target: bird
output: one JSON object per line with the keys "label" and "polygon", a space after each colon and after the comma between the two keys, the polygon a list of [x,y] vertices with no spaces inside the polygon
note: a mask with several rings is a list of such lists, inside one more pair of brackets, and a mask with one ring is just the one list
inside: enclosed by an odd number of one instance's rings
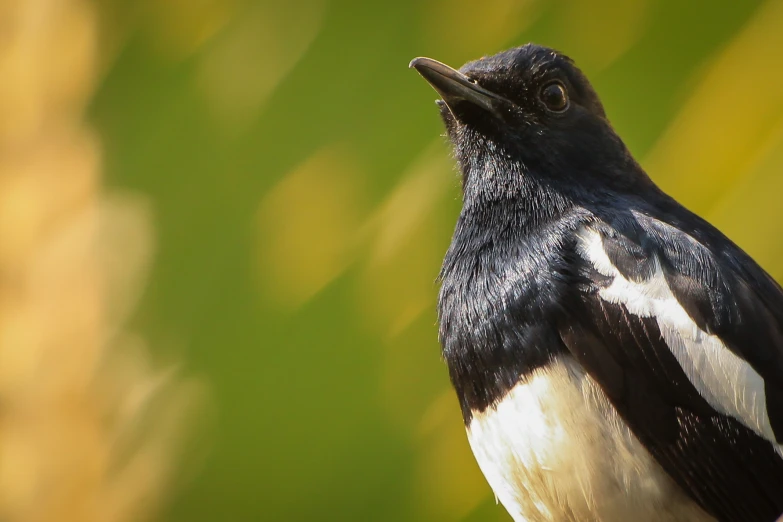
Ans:
{"label": "bird", "polygon": [[783,289],[751,257],[716,228],[669,196],[648,176],[611,125],[598,94],[572,59],[558,51],[532,43],[469,62],[457,70],[430,58],[415,58],[410,64],[439,94],[437,105],[460,173],[462,206],[438,278],[438,337],[476,462],[498,500],[515,521],[687,521],[774,522],[783,512]]}

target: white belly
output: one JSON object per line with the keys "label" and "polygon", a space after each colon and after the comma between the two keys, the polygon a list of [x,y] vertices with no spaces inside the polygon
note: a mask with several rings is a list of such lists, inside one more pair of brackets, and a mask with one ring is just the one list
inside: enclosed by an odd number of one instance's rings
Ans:
{"label": "white belly", "polygon": [[571,357],[564,357],[538,370],[514,387],[496,407],[475,414],[468,428],[468,438],[480,468],[500,501],[516,521],[602,521],[708,521],[713,519],[691,501],[655,461],[620,418],[600,388]]}

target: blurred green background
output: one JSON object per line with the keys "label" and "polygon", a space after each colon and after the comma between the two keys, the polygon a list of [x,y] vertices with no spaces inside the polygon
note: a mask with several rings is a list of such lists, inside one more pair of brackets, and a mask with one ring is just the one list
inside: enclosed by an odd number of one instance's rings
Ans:
{"label": "blurred green background", "polygon": [[618,132],[658,184],[724,230],[778,278],[783,277],[783,204],[783,2],[778,0],[737,2],[588,0],[439,0],[380,2],[337,0],[254,1],[248,0],[118,0],[98,3],[102,75],[89,108],[89,119],[101,139],[106,189],[146,195],[152,204],[157,247],[151,277],[133,322],[162,358],[182,357],[186,373],[203,377],[211,395],[206,418],[184,443],[181,472],[161,520],[189,522],[225,520],[314,521],[508,521],[472,460],[436,340],[435,279],[459,209],[458,182],[434,103],[435,93],[406,64],[420,54],[454,65],[530,41],[554,47],[573,57],[594,83]]}

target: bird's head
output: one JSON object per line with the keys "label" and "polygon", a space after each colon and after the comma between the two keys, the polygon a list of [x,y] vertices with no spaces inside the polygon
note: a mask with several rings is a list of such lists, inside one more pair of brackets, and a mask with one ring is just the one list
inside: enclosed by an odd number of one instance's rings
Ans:
{"label": "bird's head", "polygon": [[438,102],[445,125],[463,174],[463,188],[466,200],[478,192],[493,199],[513,197],[520,189],[523,176],[535,176],[548,183],[590,186],[625,185],[635,181],[627,174],[630,166],[638,167],[609,123],[600,100],[585,76],[567,56],[548,48],[530,44],[467,63],[458,71],[429,58],[416,58],[410,64],[432,85],[442,98]]}

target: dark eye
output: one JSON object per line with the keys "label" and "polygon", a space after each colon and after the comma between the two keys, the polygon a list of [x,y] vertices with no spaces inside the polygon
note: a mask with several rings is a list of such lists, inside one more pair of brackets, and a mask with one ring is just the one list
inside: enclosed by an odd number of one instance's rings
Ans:
{"label": "dark eye", "polygon": [[565,86],[559,82],[552,82],[547,85],[541,90],[540,97],[541,100],[551,112],[562,112],[568,108],[569,102]]}

